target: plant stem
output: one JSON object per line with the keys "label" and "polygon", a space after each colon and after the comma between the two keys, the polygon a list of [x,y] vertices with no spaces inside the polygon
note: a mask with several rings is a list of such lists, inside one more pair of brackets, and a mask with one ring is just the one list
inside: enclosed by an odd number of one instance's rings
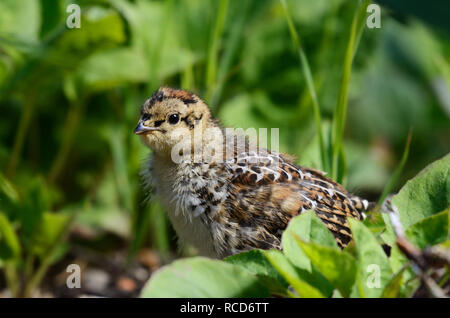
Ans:
{"label": "plant stem", "polygon": [[8,289],[11,293],[11,297],[15,298],[19,296],[20,287],[20,283],[16,268],[17,268],[17,263],[14,263],[14,261],[7,261],[5,265],[4,270],[6,282]]}
{"label": "plant stem", "polygon": [[169,225],[167,216],[159,205],[152,204],[150,214],[150,218],[152,230],[152,241],[157,249],[161,254],[164,261],[167,261],[170,248]]}
{"label": "plant stem", "polygon": [[306,54],[305,54],[300,42],[299,36],[296,30],[288,10],[287,5],[285,0],[280,0],[286,17],[289,29],[293,43],[298,52],[301,64],[301,68],[307,84],[308,90],[310,94],[313,106],[315,121],[317,132],[319,139],[319,144],[321,156],[322,164],[322,169],[328,170],[329,165],[323,136],[322,123],[320,109],[315,87],[308,61]]}
{"label": "plant stem", "polygon": [[65,123],[63,126],[63,136],[59,150],[54,161],[50,172],[48,178],[49,183],[54,183],[58,178],[65,165],[72,146],[75,134],[79,125],[82,114],[84,102],[83,103],[84,99],[80,98],[80,99],[72,104],[66,118]]}
{"label": "plant stem", "polygon": [[64,240],[69,231],[70,226],[75,218],[77,213],[73,213],[70,218],[69,217],[65,226],[61,232],[56,238],[48,250],[46,254],[42,257],[41,262],[38,268],[32,275],[28,281],[25,285],[22,296],[25,297],[31,297],[36,288],[38,287],[52,262],[52,259],[55,253]]}
{"label": "plant stem", "polygon": [[14,141],[12,153],[9,161],[8,166],[6,173],[7,178],[11,180],[14,178],[15,172],[19,162],[24,142],[32,117],[34,111],[35,95],[36,94],[32,93],[27,101],[28,102],[24,102],[24,108],[20,120],[18,129]]}
{"label": "plant stem", "polygon": [[219,103],[225,83],[233,72],[233,69],[230,70],[231,65],[238,49],[240,41],[243,36],[243,32],[246,20],[249,4],[248,0],[241,1],[239,16],[233,15],[234,19],[229,29],[228,34],[224,44],[223,54],[219,64],[218,72],[214,90],[209,103],[217,115],[219,109]]}
{"label": "plant stem", "polygon": [[[146,86],[147,94],[150,95],[160,86],[163,81],[161,77],[161,56],[164,51],[166,41],[165,40],[169,31],[168,25],[172,24],[173,8],[173,0],[168,0],[164,2],[163,21],[165,22],[165,26],[161,28],[161,32],[158,32],[157,36],[157,40],[154,42],[148,38],[144,41],[144,51],[147,57],[148,61],[152,62],[148,64],[148,72],[149,76],[147,85]],[[152,45],[155,43],[161,43],[161,46]]]}
{"label": "plant stem", "polygon": [[215,89],[215,84],[217,76],[218,53],[220,42],[222,35],[225,23],[228,4],[228,0],[220,0],[218,11],[216,18],[216,23],[212,33],[211,40],[209,48],[207,66],[205,83],[207,88],[207,98],[208,102],[212,97]]}
{"label": "plant stem", "polygon": [[332,166],[331,168],[332,178],[338,181],[339,171],[338,172],[339,157],[341,153],[343,145],[343,137],[345,125],[348,100],[349,84],[353,61],[360,37],[361,37],[365,19],[366,11],[368,5],[370,1],[365,0],[359,4],[352,21],[349,39],[346,50],[338,98],[333,118],[332,137]]}
{"label": "plant stem", "polygon": [[184,89],[189,90],[193,90],[193,89],[195,85],[195,81],[193,69],[193,59],[192,52],[188,50],[187,56],[188,57],[186,57],[188,61],[186,66],[184,70],[183,71],[181,78],[181,87]]}

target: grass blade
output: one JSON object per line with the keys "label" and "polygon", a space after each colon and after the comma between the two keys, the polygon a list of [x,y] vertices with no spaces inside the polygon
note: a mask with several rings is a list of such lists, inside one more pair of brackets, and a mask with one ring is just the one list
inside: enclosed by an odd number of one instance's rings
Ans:
{"label": "grass blade", "polygon": [[300,39],[292,20],[285,0],[280,0],[283,8],[288,25],[292,40],[295,48],[298,52],[301,64],[301,68],[307,84],[308,90],[310,94],[313,106],[315,121],[317,132],[319,139],[319,144],[321,156],[322,164],[322,169],[329,171],[329,167],[328,158],[325,147],[323,135],[321,116],[319,104],[314,83],[308,60],[306,55],[301,45]]}
{"label": "grass blade", "polygon": [[167,215],[159,204],[154,203],[151,207],[150,215],[151,221],[151,237],[153,246],[162,254],[163,259],[167,259],[170,249],[170,244],[171,238],[169,232],[169,220]]}
{"label": "grass blade", "polygon": [[229,27],[228,34],[224,42],[222,56],[219,65],[216,83],[214,89],[211,93],[210,101],[210,105],[217,114],[219,110],[219,103],[223,90],[225,84],[227,80],[233,72],[230,68],[234,58],[239,48],[244,32],[244,28],[246,24],[246,18],[250,0],[240,1],[238,15],[231,13],[234,18]]}
{"label": "grass blade", "polygon": [[403,153],[402,157],[400,162],[389,181],[384,188],[382,193],[378,202],[378,205],[381,205],[385,199],[392,190],[396,184],[397,184],[404,167],[408,158],[409,154],[410,145],[412,136],[412,130],[410,130],[408,134]]}
{"label": "grass blade", "polygon": [[[353,60],[365,23],[366,10],[370,1],[364,0],[359,4],[352,21],[350,35],[345,55],[342,75],[337,103],[333,117],[332,138],[332,163],[331,170],[332,178],[341,183],[339,179],[339,158],[343,144],[343,137],[345,125],[348,99],[349,85],[350,78]],[[341,178],[343,177],[341,173]]]}
{"label": "grass blade", "polygon": [[216,23],[212,33],[208,55],[207,67],[206,74],[206,79],[205,81],[207,89],[207,100],[209,101],[213,95],[215,87],[217,76],[218,53],[220,42],[224,27],[226,19],[226,15],[228,6],[228,0],[220,0],[218,11],[216,18]]}
{"label": "grass blade", "polygon": [[127,211],[132,211],[133,207],[132,200],[132,191],[128,174],[128,159],[125,155],[127,146],[125,143],[125,137],[122,130],[116,129],[111,129],[108,133],[108,141],[110,145],[112,159],[113,159],[114,174],[116,185],[117,192],[120,198],[120,203],[122,208]]}

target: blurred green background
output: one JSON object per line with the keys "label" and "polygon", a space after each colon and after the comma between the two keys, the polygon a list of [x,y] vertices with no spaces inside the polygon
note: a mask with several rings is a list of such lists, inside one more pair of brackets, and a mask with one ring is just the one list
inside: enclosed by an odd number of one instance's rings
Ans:
{"label": "blurred green background", "polygon": [[[166,262],[175,255],[188,255],[190,251],[177,251],[174,233],[157,201],[143,202],[147,196],[140,184],[139,169],[149,151],[132,132],[138,119],[140,106],[162,84],[193,91],[203,98],[225,125],[236,127],[278,127],[280,131],[280,150],[296,155],[300,164],[321,168],[312,104],[280,0],[169,0],[165,1],[127,0],[1,0],[0,9],[0,210],[18,236],[19,252],[14,264],[26,281],[35,279],[37,285],[50,266],[77,250],[102,253],[122,249],[129,265],[142,248],[151,248]],[[347,165],[346,188],[376,202],[401,158],[409,130],[413,132],[409,158],[394,191],[429,163],[450,151],[450,24],[447,19],[450,15],[449,4],[439,0],[434,7],[418,0],[399,5],[394,1],[381,1],[381,29],[364,28],[352,68],[344,142]],[[310,65],[322,114],[324,128],[328,128],[337,101],[344,57],[356,0],[286,0],[287,5]],[[76,2],[81,8],[81,29],[66,28],[67,6]]]}

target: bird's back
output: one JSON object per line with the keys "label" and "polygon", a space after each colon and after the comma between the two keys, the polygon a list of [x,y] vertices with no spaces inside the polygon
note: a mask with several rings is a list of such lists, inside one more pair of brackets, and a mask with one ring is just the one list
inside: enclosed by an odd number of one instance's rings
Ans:
{"label": "bird's back", "polygon": [[285,156],[265,150],[263,153],[245,152],[239,154],[228,165],[230,175],[229,194],[220,211],[216,217],[225,227],[229,226],[229,235],[221,239],[222,245],[229,246],[229,252],[233,253],[254,248],[280,248],[281,233],[293,217],[307,210],[313,209],[319,217],[334,235],[338,244],[342,247],[346,246],[351,239],[351,234],[346,217],[362,219],[364,210],[368,208],[368,202],[348,193],[341,185],[326,177],[322,172],[293,164],[290,159]]}

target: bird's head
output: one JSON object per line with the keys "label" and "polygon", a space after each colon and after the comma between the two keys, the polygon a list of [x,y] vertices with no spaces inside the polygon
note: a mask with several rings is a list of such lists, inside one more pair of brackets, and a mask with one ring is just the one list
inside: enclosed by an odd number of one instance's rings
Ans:
{"label": "bird's head", "polygon": [[155,92],[142,106],[139,121],[134,133],[140,136],[145,144],[157,154],[163,156],[169,156],[173,147],[179,143],[185,136],[192,136],[195,130],[203,130],[214,124],[209,108],[199,97],[192,93],[182,90],[174,89],[167,87],[162,87]]}

